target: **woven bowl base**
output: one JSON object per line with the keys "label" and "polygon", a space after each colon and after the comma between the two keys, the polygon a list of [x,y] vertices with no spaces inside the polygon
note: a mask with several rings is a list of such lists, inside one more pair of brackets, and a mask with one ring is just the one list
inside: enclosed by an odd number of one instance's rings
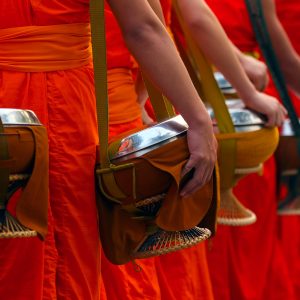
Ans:
{"label": "woven bowl base", "polygon": [[4,221],[0,224],[0,238],[25,238],[37,236],[37,232],[26,227],[21,224],[13,217],[6,211],[5,213],[5,217]]}
{"label": "woven bowl base", "polygon": [[161,194],[157,195],[143,200],[136,203],[135,204],[136,208],[139,209],[143,216],[156,216],[162,204],[163,199],[166,197],[166,194],[164,193]]}
{"label": "woven bowl base", "polygon": [[255,213],[243,206],[237,198],[232,194],[232,188],[227,190],[221,190],[221,199],[220,206],[217,219],[218,224],[230,226],[243,226],[250,225],[256,222],[257,219]]}
{"label": "woven bowl base", "polygon": [[[27,238],[37,236],[37,232],[28,228],[24,226],[7,211],[1,211],[0,232],[0,238]],[[9,176],[9,184],[7,193],[8,199],[20,188],[26,183],[26,180],[31,176],[28,174],[13,174]],[[2,210],[5,206],[1,205]]]}
{"label": "woven bowl base", "polygon": [[190,247],[199,243],[207,239],[211,236],[210,230],[206,228],[195,227],[188,230],[171,232],[162,230],[161,229],[154,233],[146,237],[142,244],[137,249],[134,254],[134,259],[139,259],[166,254],[172,252]]}

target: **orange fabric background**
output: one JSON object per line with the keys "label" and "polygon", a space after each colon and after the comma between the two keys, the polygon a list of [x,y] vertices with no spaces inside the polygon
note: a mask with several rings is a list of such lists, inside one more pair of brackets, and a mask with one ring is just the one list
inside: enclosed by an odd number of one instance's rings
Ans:
{"label": "orange fabric background", "polygon": [[[172,300],[191,299],[208,300],[213,299],[212,286],[210,280],[206,258],[205,243],[204,241],[196,246],[155,258],[156,262],[157,275],[162,297],[161,299]],[[168,18],[167,22],[170,22],[171,4],[171,0],[160,0],[165,14]]]}
{"label": "orange fabric background", "polygon": [[[278,16],[293,46],[299,55],[300,53],[300,31],[299,33],[300,20],[299,16],[300,12],[300,5],[299,1],[293,0],[284,0],[286,1],[279,0],[275,1]],[[291,94],[292,100],[298,116],[300,116],[300,99],[296,97],[292,92]],[[273,82],[271,82],[267,90],[268,93],[277,97],[279,97]]]}
{"label": "orange fabric background", "polygon": [[255,49],[257,46],[252,28],[248,14],[246,10],[245,3],[243,0],[229,1],[231,0],[205,0],[210,7],[218,18],[222,25],[228,36],[233,42],[240,50],[246,52]]}
{"label": "orange fabric background", "polygon": [[[257,214],[258,220],[256,224],[242,228],[227,228],[223,226],[219,226],[218,234],[214,240],[212,248],[208,253],[208,261],[216,299],[253,299],[257,300],[264,299],[297,299],[294,292],[291,279],[282,247],[277,237],[278,219],[276,212],[275,177],[275,167],[274,160],[272,157],[264,166],[264,176],[251,175],[241,181],[235,189],[235,193],[243,203]],[[228,0],[206,0],[218,17],[232,41],[243,51],[254,51],[257,47],[243,0],[232,1]]]}
{"label": "orange fabric background", "polygon": [[[1,246],[3,250],[1,258],[1,282],[0,293],[2,299],[41,299],[43,292],[43,299],[53,299],[57,296],[66,299],[98,299],[100,290],[100,251],[94,191],[94,176],[95,152],[97,140],[95,108],[91,65],[72,70],[46,73],[41,72],[33,73],[0,71],[0,106],[31,109],[36,112],[41,122],[45,124],[48,128],[50,147],[50,202],[51,208],[49,220],[49,232],[44,246],[38,239],[22,240],[0,240]],[[0,28],[37,25],[47,25],[69,23],[85,23],[89,21],[88,1],[66,1],[62,0],[52,1],[31,0],[14,2],[8,1],[0,1]],[[44,272],[44,290],[42,290],[43,278]],[[82,183],[83,176],[87,180]]]}
{"label": "orange fabric background", "polygon": [[130,53],[127,48],[124,40],[122,36],[121,31],[116,20],[108,4],[105,2],[105,18],[106,26],[107,56],[107,67],[109,70],[115,68],[122,68],[122,67],[130,69],[132,66],[132,59]]}
{"label": "orange fabric background", "polygon": [[[279,236],[284,252],[285,258],[288,264],[289,269],[294,286],[295,293],[299,298],[300,292],[300,233],[300,216],[285,216],[279,217]],[[300,55],[300,30],[299,32],[300,24],[300,2],[297,0],[276,0],[275,2],[279,18],[291,41],[298,54]],[[294,103],[296,107],[298,116],[300,116],[300,99],[294,95],[292,95]],[[275,88],[272,86],[270,90],[274,92]]]}

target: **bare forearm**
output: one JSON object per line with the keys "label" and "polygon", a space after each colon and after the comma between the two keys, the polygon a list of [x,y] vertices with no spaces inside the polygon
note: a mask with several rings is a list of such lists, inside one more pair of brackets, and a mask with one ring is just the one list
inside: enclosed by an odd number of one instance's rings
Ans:
{"label": "bare forearm", "polygon": [[159,18],[164,25],[166,25],[165,22],[165,21],[161,5],[159,0],[148,0],[148,2],[150,5],[152,9]]}
{"label": "bare forearm", "polygon": [[[125,39],[129,48],[139,63],[146,74],[161,90],[170,100],[187,121],[193,127],[208,121],[208,116],[202,103],[195,89],[171,39],[162,24],[151,9],[144,8],[149,4],[142,0],[133,0],[120,2],[120,0],[110,0],[111,7],[114,11],[123,31]],[[129,15],[133,15],[138,16],[133,20],[127,21]],[[128,16],[124,11],[128,10]]]}
{"label": "bare forearm", "polygon": [[162,23],[153,11],[146,0],[108,0],[116,16],[123,31],[126,42],[147,76],[151,79],[172,102],[182,115],[189,125],[187,133],[187,140],[190,156],[182,171],[182,176],[192,169],[194,169],[194,173],[193,177],[185,186],[180,193],[182,197],[191,195],[205,184],[211,178],[217,156],[217,143],[213,133],[211,121],[197,93],[179,56],[175,47]]}
{"label": "bare forearm", "polygon": [[198,46],[214,65],[218,68],[237,90],[241,98],[246,99],[252,94],[255,88],[248,78],[243,69],[238,58],[237,53],[217,19],[210,9],[203,0],[191,0],[187,1],[183,0],[178,0],[178,4],[182,15],[194,39]]}
{"label": "bare forearm", "polygon": [[288,37],[277,16],[275,4],[273,0],[262,0],[263,5],[264,13],[270,35],[274,49],[280,63],[281,68],[284,74],[286,80],[289,85],[295,90],[299,93],[300,91],[300,58],[293,47]]}

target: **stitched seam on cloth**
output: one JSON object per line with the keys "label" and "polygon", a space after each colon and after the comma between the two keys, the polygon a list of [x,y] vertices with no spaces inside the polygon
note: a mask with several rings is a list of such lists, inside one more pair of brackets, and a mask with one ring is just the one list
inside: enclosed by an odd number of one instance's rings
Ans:
{"label": "stitched seam on cloth", "polygon": [[[64,154],[60,145],[54,148],[51,144],[52,140],[50,136],[53,138],[56,137],[56,134],[53,135],[53,132],[59,132],[59,128],[56,127],[51,117],[53,115],[57,116],[56,114],[52,114],[50,106],[54,109],[56,104],[49,101],[50,97],[49,92],[49,85],[51,84],[54,91],[50,91],[54,100],[56,99],[55,94],[60,94],[57,88],[49,77],[50,74],[47,74],[47,94],[48,114],[49,146],[51,150],[49,162],[49,169],[51,170],[51,153],[55,152],[57,162],[55,164],[56,166],[62,163],[61,158]],[[67,271],[67,267],[64,263],[62,264],[61,262],[59,249],[56,246],[56,250],[58,254],[56,273],[60,268],[60,273],[64,273],[64,281],[67,282],[69,281],[69,277]],[[58,177],[63,177],[62,173],[60,173],[59,176],[56,175],[55,185],[57,190],[63,191],[62,180],[57,180]],[[71,288],[64,288],[69,285],[64,282],[64,287],[63,291],[68,295],[68,299],[71,299]],[[59,224],[65,227],[65,217],[64,219],[65,214],[61,215],[60,216]],[[57,244],[57,232],[56,228],[57,224],[56,225],[54,221],[54,233],[55,247]],[[52,208],[56,205],[52,205],[51,207],[55,220],[55,209]],[[65,204],[64,210],[67,211],[67,207]],[[51,196],[51,189],[50,191],[50,198]],[[51,204],[51,197],[50,199],[50,206]],[[56,277],[56,284],[57,282],[57,275]],[[56,288],[56,294],[58,291]],[[49,176],[51,176],[51,171]],[[60,159],[57,159],[58,156]],[[55,151],[52,150],[55,149]],[[64,204],[60,203],[62,205]],[[57,295],[58,298],[58,294]]]}

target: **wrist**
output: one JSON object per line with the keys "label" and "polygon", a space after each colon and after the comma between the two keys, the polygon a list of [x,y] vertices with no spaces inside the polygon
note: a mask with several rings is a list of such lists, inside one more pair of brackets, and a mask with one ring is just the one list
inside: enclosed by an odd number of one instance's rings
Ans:
{"label": "wrist", "polygon": [[250,86],[246,89],[241,90],[243,91],[237,91],[237,93],[240,98],[245,104],[246,105],[252,102],[253,98],[258,91],[256,89],[252,83],[251,82],[251,86]]}
{"label": "wrist", "polygon": [[210,117],[205,108],[204,110],[197,114],[197,115],[190,117],[185,121],[187,122],[190,129],[197,129],[211,127],[212,129],[212,122]]}

